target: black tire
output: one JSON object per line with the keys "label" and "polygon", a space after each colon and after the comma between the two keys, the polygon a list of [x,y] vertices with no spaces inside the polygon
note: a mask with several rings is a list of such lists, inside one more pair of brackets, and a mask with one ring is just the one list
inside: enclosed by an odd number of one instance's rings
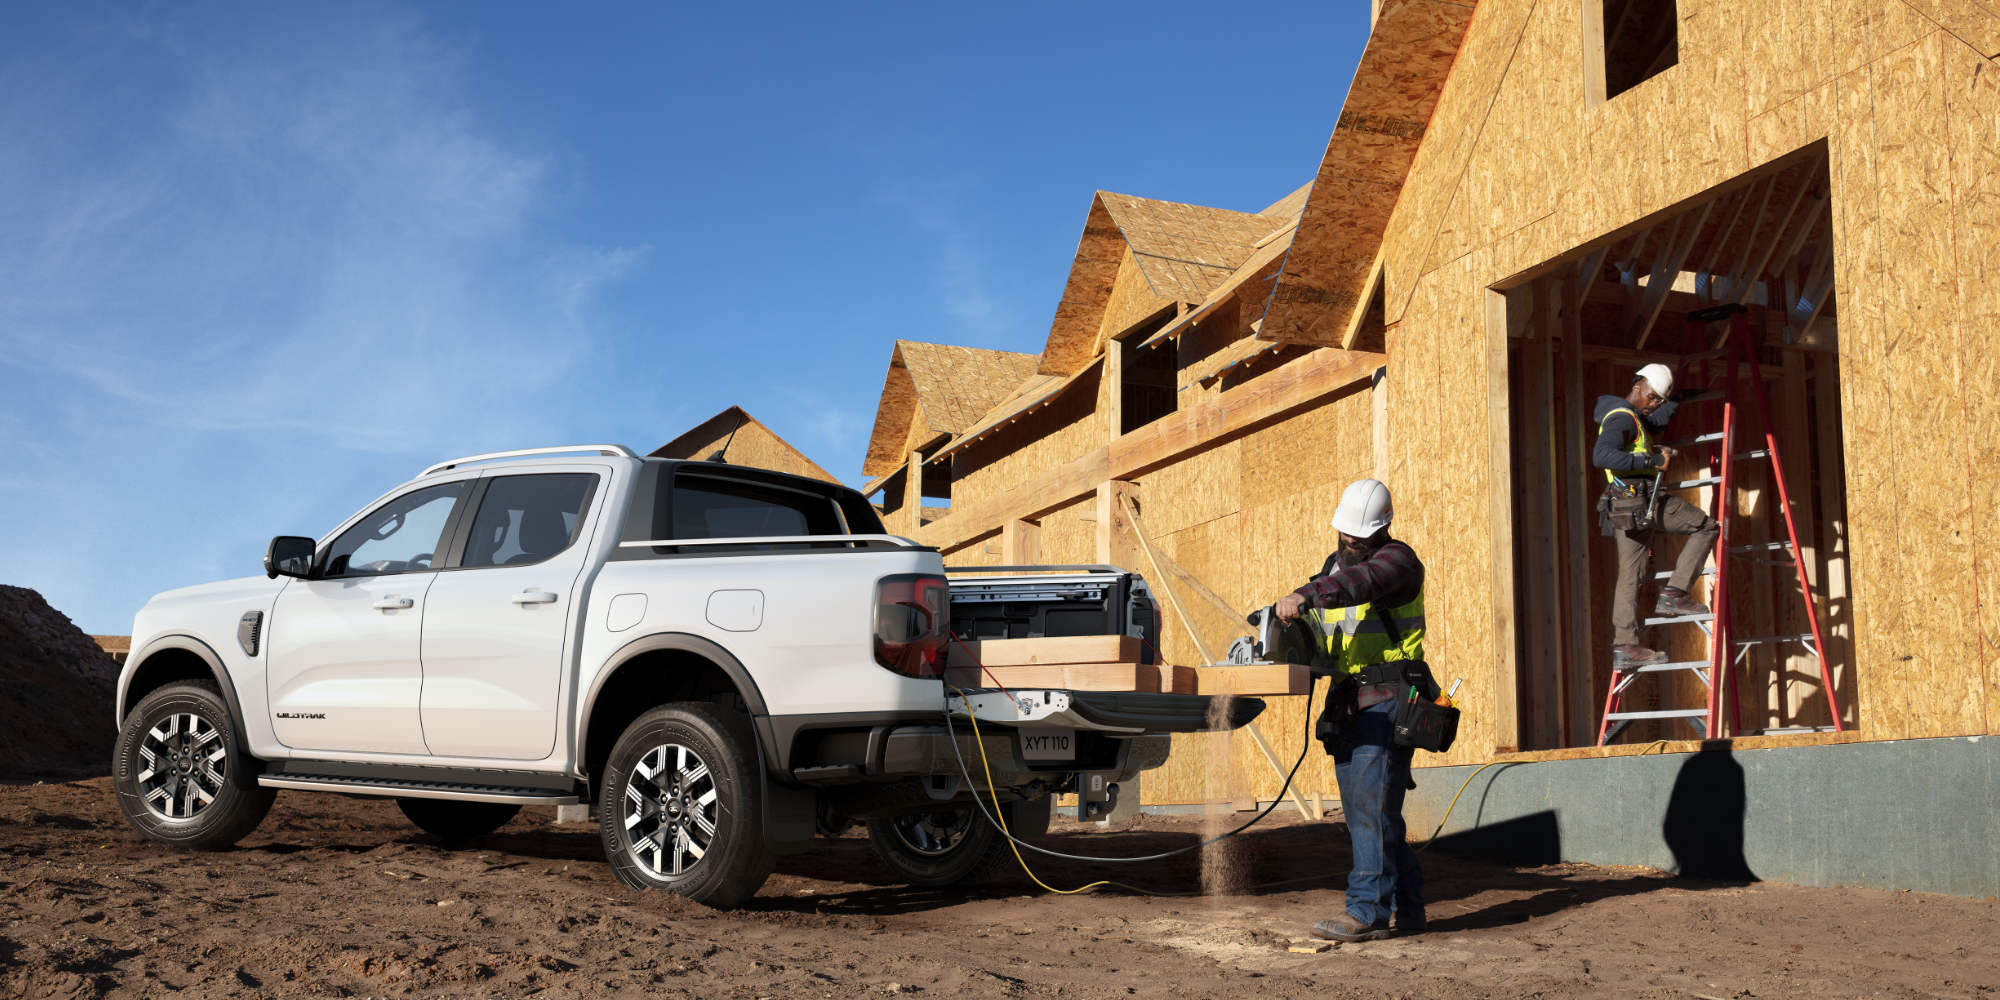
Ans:
{"label": "black tire", "polygon": [[[902,815],[870,819],[867,824],[870,844],[877,857],[911,885],[928,887],[989,882],[1003,874],[1013,857],[1005,839],[974,803],[942,804]],[[1029,812],[1020,801],[1003,806],[1011,829],[1018,815]],[[1044,819],[1040,832],[1047,831]]]}
{"label": "black tire", "polygon": [[637,889],[667,889],[715,908],[735,907],[755,894],[773,871],[775,860],[763,838],[761,788],[750,728],[744,716],[704,702],[666,704],[642,714],[622,734],[610,753],[598,791],[597,809],[604,852],[620,882]]}
{"label": "black tire", "polygon": [[257,827],[275,799],[275,790],[257,785],[253,761],[242,753],[226,704],[214,684],[203,682],[175,682],[150,693],[129,711],[120,728],[113,761],[114,788],[120,808],[134,827],[151,840],[183,849],[216,850],[230,847]]}
{"label": "black tire", "polygon": [[511,820],[520,810],[520,805],[416,798],[398,798],[397,804],[407,818],[422,830],[437,837],[448,845],[457,844],[493,832]]}

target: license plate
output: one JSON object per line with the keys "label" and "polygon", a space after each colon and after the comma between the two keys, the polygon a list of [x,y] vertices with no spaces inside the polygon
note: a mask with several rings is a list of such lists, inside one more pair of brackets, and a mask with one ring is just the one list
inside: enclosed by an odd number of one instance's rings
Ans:
{"label": "license plate", "polygon": [[1076,733],[1070,730],[1039,728],[1019,728],[1023,759],[1027,761],[1074,761],[1076,754]]}

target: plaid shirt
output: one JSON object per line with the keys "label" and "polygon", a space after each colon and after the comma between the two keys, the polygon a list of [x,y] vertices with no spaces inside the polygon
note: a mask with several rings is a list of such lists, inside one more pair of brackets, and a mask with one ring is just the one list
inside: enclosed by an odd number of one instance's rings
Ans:
{"label": "plaid shirt", "polygon": [[1398,540],[1390,539],[1362,562],[1314,578],[1294,592],[1306,598],[1308,607],[1338,608],[1378,602],[1390,608],[1409,602],[1421,593],[1425,571],[1423,565],[1411,548]]}

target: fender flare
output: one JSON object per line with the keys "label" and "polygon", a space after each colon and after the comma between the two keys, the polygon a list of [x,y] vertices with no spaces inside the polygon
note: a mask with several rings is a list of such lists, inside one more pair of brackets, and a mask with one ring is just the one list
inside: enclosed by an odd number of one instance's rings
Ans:
{"label": "fender flare", "polygon": [[[202,640],[185,634],[170,634],[153,639],[141,650],[128,656],[127,663],[142,666],[152,656],[167,649],[178,649],[195,654],[206,664],[224,699],[240,752],[249,757],[244,715],[232,681],[218,654]],[[131,680],[137,673],[137,669],[121,673],[116,696],[116,720],[121,728],[130,709],[127,700]]]}
{"label": "fender flare", "polygon": [[769,737],[758,720],[768,715],[766,704],[756,683],[742,663],[722,646],[708,639],[688,633],[654,633],[628,642],[611,655],[593,679],[591,688],[579,707],[572,755],[580,771],[588,744],[590,718],[604,684],[630,661],[644,654],[663,651],[687,652],[700,656],[717,665],[736,688],[751,716],[751,727],[756,738],[760,754],[769,754],[770,748],[764,746]]}

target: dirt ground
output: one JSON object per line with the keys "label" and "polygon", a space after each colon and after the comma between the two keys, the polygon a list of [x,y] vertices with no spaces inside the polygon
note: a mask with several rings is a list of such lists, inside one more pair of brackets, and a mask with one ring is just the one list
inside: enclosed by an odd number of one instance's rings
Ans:
{"label": "dirt ground", "polygon": [[[392,803],[286,791],[261,829],[233,852],[182,855],[143,841],[127,828],[104,780],[0,787],[0,997],[489,997],[676,996],[717,997],[999,996],[1022,997],[1624,996],[1689,998],[1994,996],[2000,985],[2000,903],[1882,891],[1685,882],[1648,870],[1564,866],[1521,869],[1427,853],[1431,930],[1417,936],[1298,954],[1312,920],[1339,911],[1346,858],[1343,828],[1275,814],[1209,863],[1235,873],[1244,887],[1225,895],[1175,899],[1107,889],[1075,897],[1045,894],[1018,876],[985,890],[921,891],[899,886],[854,835],[786,860],[750,907],[730,913],[619,886],[600,858],[593,826],[551,824],[549,810],[533,811],[469,847],[451,851],[408,825]],[[1134,855],[1195,842],[1201,820],[1149,817],[1118,833],[1064,824],[1045,842],[1071,851]],[[1159,867],[1037,863],[1038,874],[1060,888],[1111,876],[1163,891],[1199,887],[1201,864],[1193,854]]]}

